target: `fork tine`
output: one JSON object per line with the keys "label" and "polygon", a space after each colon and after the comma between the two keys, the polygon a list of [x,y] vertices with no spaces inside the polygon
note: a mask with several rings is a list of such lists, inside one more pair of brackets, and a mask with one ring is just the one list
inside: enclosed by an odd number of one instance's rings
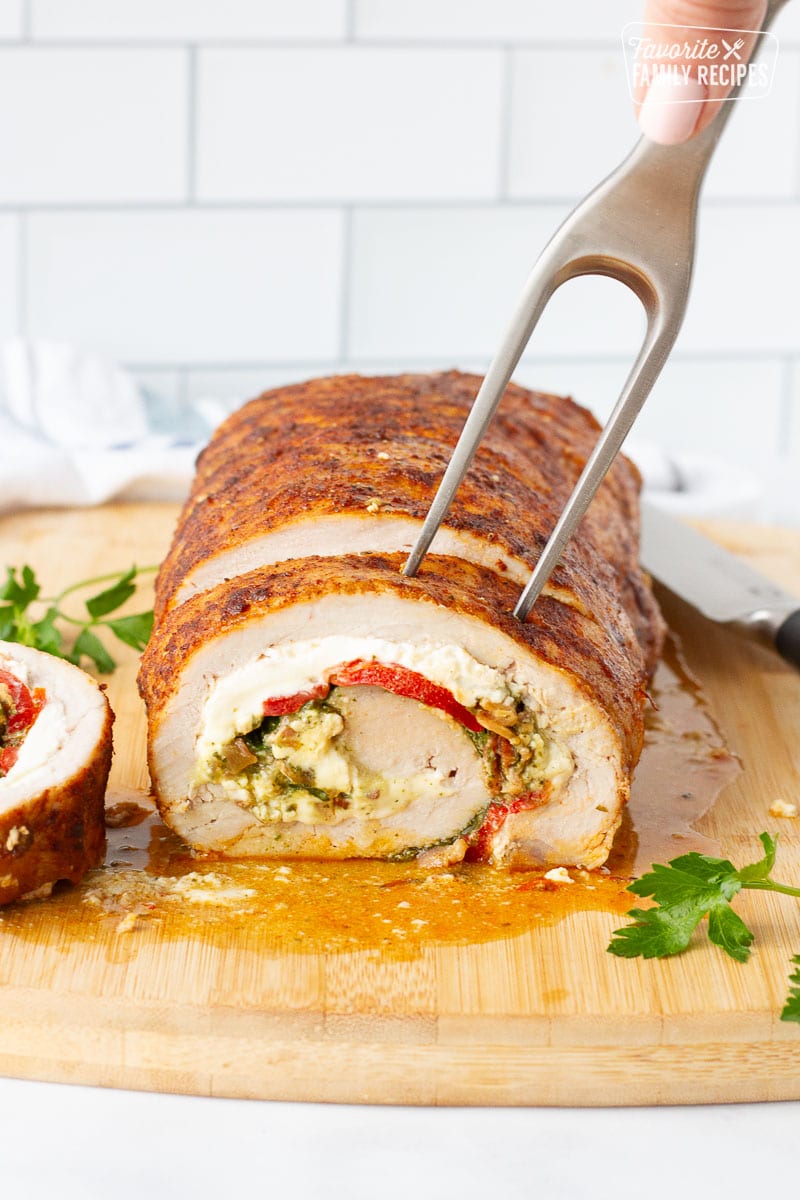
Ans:
{"label": "fork tine", "polygon": [[[607,275],[627,285],[642,301],[649,321],[645,341],[615,407],[551,535],[514,612],[524,620],[603,479],[660,372],[677,335],[685,311],[694,254],[694,233],[699,187],[733,104],[728,102],[704,130],[682,146],[660,146],[642,137],[628,157],[572,211],[551,239],[535,264],[511,323],[489,367],[417,539],[403,568],[404,576],[415,575],[449,509],[456,492],[471,463],[521,355],[550,297],[562,283],[581,274]],[[766,30],[786,0],[769,0],[761,30]],[[742,88],[735,87],[728,98],[733,102]],[[763,38],[759,34],[753,54]]]}
{"label": "fork tine", "polygon": [[651,390],[669,354],[680,327],[682,311],[665,313],[663,309],[657,309],[650,318],[644,343],[627,379],[617,402],[540,556],[514,611],[514,616],[523,621],[537,599],[620,449],[628,433]]}
{"label": "fork tine", "polygon": [[415,575],[451,505],[455,494],[472,462],[482,439],[543,310],[555,290],[568,276],[557,277],[558,266],[563,272],[563,262],[555,264],[554,239],[545,248],[529,275],[520,301],[501,343],[490,364],[416,541],[403,569],[404,576]]}

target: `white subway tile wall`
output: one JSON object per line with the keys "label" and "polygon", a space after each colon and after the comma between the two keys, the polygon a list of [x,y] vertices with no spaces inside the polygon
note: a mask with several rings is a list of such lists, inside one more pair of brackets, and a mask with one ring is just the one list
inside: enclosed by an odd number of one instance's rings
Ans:
{"label": "white subway tile wall", "polygon": [[787,453],[786,457],[792,465],[795,496],[800,490],[800,471],[797,466],[800,462],[800,363],[795,363],[791,371],[789,386],[791,390],[792,401],[785,415],[784,427],[782,431],[781,442],[785,447]]}
{"label": "white subway tile wall", "polygon": [[[115,357],[137,373],[156,421],[192,432],[191,404],[212,396],[228,406],[267,387],[320,373],[461,367],[482,372],[534,258],[572,203],[614,166],[636,139],[620,44],[623,25],[642,16],[644,0],[567,0],[547,5],[521,0],[145,0],[0,0],[0,339],[16,334],[71,339]],[[762,481],[753,517],[800,525],[800,4],[795,2],[774,26],[782,46],[771,96],[739,104],[709,174],[701,215],[694,293],[679,343],[634,432],[677,455],[714,455]],[[609,413],[642,336],[640,304],[617,283],[593,279],[571,283],[553,300],[516,374],[524,383],[573,394],[603,418]]]}
{"label": "white subway tile wall", "polygon": [[[355,213],[353,225],[353,253],[348,352],[365,359],[400,358],[406,353],[416,357],[487,358],[495,348],[537,252],[566,214],[566,206],[545,205],[532,207],[395,208],[367,209]],[[644,335],[643,309],[624,285],[599,277],[586,277],[565,285],[552,301],[532,338],[526,357],[573,353],[579,356],[635,353]]]}
{"label": "white subway tile wall", "polygon": [[495,199],[498,187],[503,69],[500,50],[447,50],[348,47],[280,50],[208,49],[199,54],[197,89],[197,190],[199,200],[296,200]]}
{"label": "white subway tile wall", "polygon": [[20,37],[23,31],[23,0],[0,0],[0,39],[14,39]]}
{"label": "white subway tile wall", "polygon": [[178,201],[186,197],[187,62],[180,49],[145,50],[24,47],[5,47],[0,52],[0,203],[20,205]]}
{"label": "white subway tile wall", "polygon": [[715,199],[797,199],[799,179],[797,148],[800,144],[800,52],[784,44],[779,57],[779,65],[769,94],[765,98],[748,100],[746,91],[738,103],[710,166],[703,195]]}
{"label": "white subway tile wall", "polygon": [[800,44],[800,7],[796,4],[790,3],[780,15],[780,24],[775,27],[782,43],[792,43],[796,45]]}
{"label": "white subway tile wall", "polygon": [[[577,48],[512,51],[512,93],[508,195],[514,199],[580,198],[621,160],[637,138],[637,127],[628,92],[623,57],[617,45],[606,50]],[[770,95],[756,100],[742,96],[711,164],[704,189],[706,198],[794,198],[798,187],[798,161],[793,149],[800,144],[800,51],[784,49]]]}
{"label": "white subway tile wall", "polygon": [[69,40],[113,40],[140,39],[192,41],[213,40],[225,41],[250,38],[291,40],[340,39],[345,35],[348,23],[348,0],[32,0],[33,32],[36,37]]}
{"label": "white subway tile wall", "polygon": [[623,57],[618,46],[611,46],[606,50],[562,49],[516,50],[511,57],[512,89],[508,194],[514,198],[534,199],[541,198],[581,197],[621,160],[637,139],[637,125],[628,94]]}
{"label": "white subway tile wall", "polygon": [[20,227],[23,218],[7,214],[0,214],[0,342],[17,334],[20,321],[19,303],[20,291],[20,267],[19,263]]}
{"label": "white subway tile wall", "polygon": [[698,248],[690,306],[676,347],[680,351],[745,354],[797,353],[800,335],[800,204],[764,204],[732,205],[712,202],[703,206],[700,214]]}
{"label": "white subway tile wall", "polygon": [[530,0],[355,0],[356,34],[368,38],[393,38],[413,40],[436,39],[458,42],[463,40],[476,41],[618,41],[622,27],[627,21],[641,19],[641,6],[634,0],[561,0],[547,4]]}
{"label": "white subway tile wall", "polygon": [[252,211],[196,209],[152,212],[34,213],[30,215],[26,286],[26,326],[32,337],[63,338],[88,345],[137,367],[177,363],[220,363],[288,358],[329,359],[338,353],[342,250],[342,216],[329,209]]}

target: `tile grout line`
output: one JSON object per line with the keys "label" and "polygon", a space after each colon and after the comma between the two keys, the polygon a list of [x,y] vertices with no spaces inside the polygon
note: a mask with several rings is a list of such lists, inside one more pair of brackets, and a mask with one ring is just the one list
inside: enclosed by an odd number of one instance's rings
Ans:
{"label": "tile grout line", "polygon": [[[800,134],[799,132],[795,148],[796,161],[795,168],[795,199],[800,199]],[[800,88],[798,88],[798,94],[796,100],[796,104],[797,112],[800,113]]]}
{"label": "tile grout line", "polygon": [[[397,365],[399,359],[405,358],[416,364],[433,367],[442,364],[444,359],[454,358],[474,366],[485,360],[492,351],[488,351],[483,355],[470,352],[436,355],[408,353],[360,355],[314,355],[307,358],[247,360],[232,362],[151,361],[123,360],[122,365],[127,369],[144,372],[174,371],[212,373],[244,372],[274,369],[279,370],[314,365],[327,366],[353,361],[363,365],[381,368]],[[758,351],[731,352],[713,351],[676,353],[673,360],[682,364],[761,362],[788,366],[789,371],[794,364],[796,351],[790,347],[770,352]],[[620,366],[630,365],[630,356],[625,354],[576,356],[565,353],[536,355],[537,361],[548,366],[574,365],[587,367]]]}
{"label": "tile grout line", "polygon": [[186,100],[187,104],[186,121],[186,204],[193,207],[196,203],[197,97],[197,47],[190,44],[187,48],[187,91]]}
{"label": "tile grout line", "polygon": [[356,40],[356,0],[346,0],[344,39],[345,43],[354,43]]}
{"label": "tile grout line", "polygon": [[[333,210],[345,206],[356,206],[360,209],[378,212],[404,212],[434,213],[450,210],[470,210],[501,213],[508,209],[537,211],[552,208],[571,209],[582,197],[578,194],[554,196],[507,196],[500,205],[497,198],[475,197],[360,198],[356,196],[302,197],[266,199],[198,199],[192,205],[207,211],[256,212]],[[184,200],[40,201],[0,201],[0,213],[16,213],[23,207],[30,212],[64,215],[100,213],[130,214],[179,211],[187,206]],[[732,196],[709,197],[702,207],[705,212],[715,209],[738,210],[800,208],[797,196],[770,195],[763,197]]]}
{"label": "tile grout line", "polygon": [[[185,48],[188,44],[208,46],[227,50],[300,51],[307,49],[338,49],[350,38],[351,16],[346,17],[344,35],[286,36],[212,36],[195,39],[163,36],[97,37],[42,36],[34,39],[32,33],[24,32],[29,23],[29,11],[27,7],[23,11],[23,40],[33,40],[35,45],[44,49],[109,50],[119,49],[140,50]],[[605,53],[618,50],[618,38],[602,39],[537,38],[479,37],[458,40],[441,36],[416,39],[372,36],[355,38],[356,16],[353,8],[353,39],[367,49],[393,49],[412,52],[419,50],[451,51],[457,53],[479,50],[500,50],[511,47],[524,50],[596,52]],[[785,52],[796,52],[800,47],[800,38],[796,37],[781,44]],[[19,42],[19,38],[2,39],[4,46]]]}
{"label": "tile grout line", "polygon": [[[299,35],[209,36],[205,37],[157,36],[43,36],[35,38],[35,45],[44,49],[109,50],[121,49],[140,50],[185,48],[187,44],[202,45],[226,50],[301,51],[308,49],[339,49],[351,39],[368,49],[394,49],[406,52],[429,51],[465,53],[477,50],[499,50],[508,45],[526,49],[595,51],[606,52],[617,45],[616,41],[600,40],[574,40],[525,38],[511,41],[501,36],[459,40],[443,37],[428,37],[420,39],[378,37],[356,37],[357,20],[354,0],[353,8],[346,12],[343,34],[317,35],[306,37]],[[2,39],[8,43],[19,42],[19,38]],[[799,42],[789,48],[798,48]],[[23,21],[27,13],[23,9]]]}
{"label": "tile grout line", "polygon": [[352,277],[352,256],[354,211],[352,206],[345,206],[342,211],[342,242],[340,263],[341,267],[341,275],[339,297],[340,303],[339,326],[339,359],[343,362],[347,359],[350,336],[351,297]]}

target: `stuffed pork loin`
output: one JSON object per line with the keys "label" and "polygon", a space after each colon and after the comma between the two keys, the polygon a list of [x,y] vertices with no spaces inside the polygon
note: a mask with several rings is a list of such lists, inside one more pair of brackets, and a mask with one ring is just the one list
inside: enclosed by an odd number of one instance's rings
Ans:
{"label": "stuffed pork loin", "polygon": [[150,772],[165,820],[197,849],[235,855],[397,858],[425,853],[441,862],[470,857],[523,865],[600,865],[607,856],[641,747],[644,687],[662,636],[660,619],[636,560],[638,476],[628,463],[618,463],[547,591],[524,624],[512,617],[522,574],[527,572],[596,437],[597,425],[571,402],[511,388],[500,411],[504,426],[480,449],[470,483],[416,579],[401,576],[402,563],[480,380],[451,373],[447,376],[325,380],[261,397],[233,417],[211,441],[157,587],[157,627],[143,659],[139,683],[148,707]]}
{"label": "stuffed pork loin", "polygon": [[[367,552],[409,552],[482,381],[479,376],[453,372],[383,377],[342,376],[320,379],[267,392],[236,411],[219,428],[198,460],[196,478],[156,586],[156,615],[226,579],[255,568],[295,558]],[[478,563],[524,586],[601,430],[589,412],[567,399],[510,385],[431,549]],[[621,457],[611,470],[545,590],[582,611],[618,622],[621,606],[641,643],[649,670],[659,655],[663,631],[660,614],[638,563],[639,474],[631,463]]]}
{"label": "stuffed pork loin", "polygon": [[102,859],[105,846],[104,795],[111,762],[111,710],[103,692],[91,677],[69,663],[32,648],[0,641],[0,903],[7,903],[64,879],[76,883]]}

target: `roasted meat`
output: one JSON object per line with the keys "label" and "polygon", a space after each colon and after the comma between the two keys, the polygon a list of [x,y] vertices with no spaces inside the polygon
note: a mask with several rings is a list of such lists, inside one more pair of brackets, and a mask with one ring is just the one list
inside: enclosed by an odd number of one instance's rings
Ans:
{"label": "roasted meat", "polygon": [[525,623],[511,616],[520,588],[598,435],[594,419],[572,402],[512,387],[441,532],[416,579],[404,579],[400,570],[481,380],[453,373],[392,379],[336,378],[269,393],[246,406],[221,427],[200,459],[197,479],[157,585],[157,627],[143,660],[139,684],[148,708],[150,769],[164,819],[194,847],[230,854],[401,857],[438,849],[439,860],[470,857],[529,865],[599,865],[607,856],[641,747],[645,684],[661,645],[661,619],[638,565],[638,474],[624,459],[615,466],[546,591]]}
{"label": "roasted meat", "polygon": [[9,902],[61,880],[76,882],[102,859],[105,844],[104,797],[110,767],[112,714],[104,694],[92,679],[76,667],[41,651],[0,641],[0,903]]}
{"label": "roasted meat", "polygon": [[[157,614],[197,592],[256,567],[314,555],[407,551],[411,548],[482,380],[455,371],[442,374],[383,377],[341,376],[278,389],[247,403],[222,424],[198,460],[196,478],[157,583]],[[589,411],[560,397],[533,392],[511,384],[431,550],[464,558],[524,585],[600,432]],[[652,667],[660,650],[660,615],[638,564],[638,471],[628,460],[620,459],[608,476],[548,585],[548,592],[584,612],[605,614],[610,604],[624,607]]]}

